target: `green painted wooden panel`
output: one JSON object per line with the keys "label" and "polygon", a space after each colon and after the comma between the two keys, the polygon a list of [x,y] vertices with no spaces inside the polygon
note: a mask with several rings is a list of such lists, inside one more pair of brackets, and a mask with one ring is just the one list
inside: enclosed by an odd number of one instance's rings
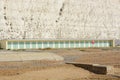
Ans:
{"label": "green painted wooden panel", "polygon": [[13,44],[13,49],[18,49],[18,42],[13,42],[13,43],[12,46]]}
{"label": "green painted wooden panel", "polygon": [[36,42],[32,42],[31,44],[32,48],[36,48]]}
{"label": "green painted wooden panel", "polygon": [[94,47],[98,47],[99,44],[97,40],[96,42],[95,40]]}
{"label": "green painted wooden panel", "polygon": [[49,42],[49,47],[52,48],[53,48],[53,42]]}
{"label": "green painted wooden panel", "polygon": [[27,49],[31,49],[30,48],[31,43],[29,42],[25,42],[25,45]]}
{"label": "green painted wooden panel", "polygon": [[55,48],[59,48],[59,42],[55,42],[55,44],[54,42]]}
{"label": "green painted wooden panel", "polygon": [[84,41],[81,41],[80,43],[80,47],[83,48],[84,46]]}
{"label": "green painted wooden panel", "polygon": [[79,41],[76,41],[74,44],[75,48],[79,48]]}
{"label": "green painted wooden panel", "polygon": [[69,42],[65,42],[65,48],[69,48]]}
{"label": "green painted wooden panel", "polygon": [[24,42],[19,42],[19,45],[20,49],[24,49]]}
{"label": "green painted wooden panel", "polygon": [[64,42],[60,42],[60,48],[64,48]]}
{"label": "green painted wooden panel", "polygon": [[48,42],[43,42],[43,48],[48,48]]}
{"label": "green painted wooden panel", "polygon": [[89,41],[89,47],[92,47],[92,41]]}
{"label": "green painted wooden panel", "polygon": [[50,48],[50,42],[47,42],[47,48]]}
{"label": "green painted wooden panel", "polygon": [[85,47],[88,48],[90,44],[89,45],[89,41],[86,41],[85,43]]}
{"label": "green painted wooden panel", "polygon": [[38,42],[37,46],[38,44],[38,48],[42,48],[42,42]]}
{"label": "green painted wooden panel", "polygon": [[10,42],[8,42],[8,49],[11,49],[12,45],[11,47],[12,43]]}
{"label": "green painted wooden panel", "polygon": [[103,41],[99,41],[99,47],[102,47],[103,45]]}
{"label": "green painted wooden panel", "polygon": [[70,41],[70,48],[74,48],[74,44],[75,46],[74,42],[75,41]]}
{"label": "green painted wooden panel", "polygon": [[105,46],[105,47],[109,47],[109,42],[107,41],[104,42]]}
{"label": "green painted wooden panel", "polygon": [[102,41],[102,47],[105,47],[105,41]]}
{"label": "green painted wooden panel", "polygon": [[106,43],[107,42],[103,41],[103,45],[105,46],[102,47],[106,47]]}
{"label": "green painted wooden panel", "polygon": [[108,41],[99,41],[99,47],[110,47],[110,42]]}
{"label": "green painted wooden panel", "polygon": [[93,47],[92,41],[89,41],[90,47]]}

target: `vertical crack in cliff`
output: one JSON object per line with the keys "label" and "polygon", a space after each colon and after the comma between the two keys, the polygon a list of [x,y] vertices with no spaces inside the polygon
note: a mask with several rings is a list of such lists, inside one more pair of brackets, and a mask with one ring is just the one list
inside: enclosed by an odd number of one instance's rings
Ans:
{"label": "vertical crack in cliff", "polygon": [[59,21],[63,13],[64,8],[65,6],[65,2],[63,2],[62,6],[59,11],[59,16],[56,21],[57,23]]}
{"label": "vertical crack in cliff", "polygon": [[3,7],[4,11],[3,16],[4,14],[4,19],[6,22],[5,21],[6,26],[8,26],[12,27],[12,22],[9,21],[11,20],[9,20],[7,12],[8,8],[8,0],[5,0],[4,2],[4,6]]}
{"label": "vertical crack in cliff", "polygon": [[88,13],[85,14],[83,18],[84,20],[84,32],[86,29],[86,25],[88,21],[89,16],[92,14],[93,10],[93,8],[91,8]]}
{"label": "vertical crack in cliff", "polygon": [[59,16],[61,16],[63,11],[64,7],[65,4],[63,3],[61,8],[60,9]]}
{"label": "vertical crack in cliff", "polygon": [[[3,15],[4,13],[4,18],[7,22],[6,10],[7,9],[7,5],[5,4],[7,4],[7,0],[5,0],[4,3],[4,8],[3,6],[4,11]],[[7,24],[6,22],[5,24]]]}
{"label": "vertical crack in cliff", "polygon": [[[34,19],[33,18],[34,15],[33,15],[34,5],[33,2],[34,0],[30,0],[28,2],[29,5],[26,8],[25,5],[23,6],[21,5],[23,7],[23,11],[26,11],[27,13],[26,13],[27,15],[23,15],[21,19],[23,20],[24,24],[23,26],[26,27],[23,29],[22,38],[25,39],[27,38],[27,34],[28,34],[27,31],[30,31],[31,27],[32,27],[33,21]],[[24,3],[24,1],[21,2]],[[29,15],[29,16],[28,16]]]}

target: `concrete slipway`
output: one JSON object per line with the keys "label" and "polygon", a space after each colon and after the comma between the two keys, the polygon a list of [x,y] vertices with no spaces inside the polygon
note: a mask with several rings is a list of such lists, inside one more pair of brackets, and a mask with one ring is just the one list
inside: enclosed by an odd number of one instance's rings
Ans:
{"label": "concrete slipway", "polygon": [[7,53],[3,54],[5,53],[1,54],[0,55],[0,61],[23,61],[36,60],[47,60],[60,61],[64,60],[64,58],[53,53],[44,52],[36,53],[30,53],[30,52],[26,54],[27,53],[19,53],[15,52],[17,53]]}

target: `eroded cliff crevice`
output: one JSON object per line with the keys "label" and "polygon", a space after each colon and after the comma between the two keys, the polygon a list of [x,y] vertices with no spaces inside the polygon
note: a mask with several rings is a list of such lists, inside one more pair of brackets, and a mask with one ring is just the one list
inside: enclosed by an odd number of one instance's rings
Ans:
{"label": "eroded cliff crevice", "polygon": [[56,21],[57,23],[63,14],[64,9],[65,5],[65,1],[64,3],[63,1],[62,6],[59,11],[59,16]]}

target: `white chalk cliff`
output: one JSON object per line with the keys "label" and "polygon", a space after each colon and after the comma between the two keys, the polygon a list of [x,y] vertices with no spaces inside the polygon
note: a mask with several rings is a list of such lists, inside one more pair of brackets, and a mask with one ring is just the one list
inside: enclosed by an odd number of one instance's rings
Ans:
{"label": "white chalk cliff", "polygon": [[46,39],[50,39],[48,38],[56,39],[60,38],[63,39],[72,39],[70,38],[77,39],[120,39],[120,0],[0,0],[0,39],[21,39],[25,38],[25,39],[29,38],[33,39],[41,39],[39,38]]}

